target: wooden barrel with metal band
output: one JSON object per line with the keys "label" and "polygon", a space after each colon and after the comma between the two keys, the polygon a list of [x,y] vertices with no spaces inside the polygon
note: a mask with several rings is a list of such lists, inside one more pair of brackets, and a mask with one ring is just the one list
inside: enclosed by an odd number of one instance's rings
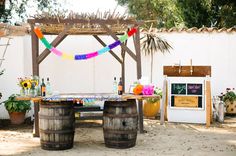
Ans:
{"label": "wooden barrel with metal band", "polygon": [[129,148],[135,146],[136,142],[137,134],[138,118],[136,102],[135,100],[129,100],[127,101],[105,101],[104,107],[103,118],[103,127],[104,139],[106,147],[113,148]]}
{"label": "wooden barrel with metal band", "polygon": [[41,148],[47,150],[62,150],[69,149],[73,147],[74,137],[75,123],[75,119],[73,106],[73,102],[71,101],[42,101],[40,105],[39,119],[40,139],[41,144]]}

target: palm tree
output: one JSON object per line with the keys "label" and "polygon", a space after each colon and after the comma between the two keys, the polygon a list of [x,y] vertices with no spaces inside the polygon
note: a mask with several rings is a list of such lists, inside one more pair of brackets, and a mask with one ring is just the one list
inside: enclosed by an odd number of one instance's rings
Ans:
{"label": "palm tree", "polygon": [[160,52],[164,54],[165,52],[169,52],[170,49],[172,49],[171,45],[165,40],[164,40],[157,35],[157,33],[151,32],[151,26],[148,32],[145,32],[143,37],[141,39],[141,49],[145,54],[146,56],[149,55],[151,56],[151,75],[150,73],[151,82],[152,84],[153,68],[153,56],[155,53],[160,51]]}

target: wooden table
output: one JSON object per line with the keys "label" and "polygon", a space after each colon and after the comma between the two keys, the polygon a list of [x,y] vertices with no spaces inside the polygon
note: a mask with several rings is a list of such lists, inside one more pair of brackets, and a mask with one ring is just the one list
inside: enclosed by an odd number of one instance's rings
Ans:
{"label": "wooden table", "polygon": [[34,123],[33,136],[35,137],[39,137],[39,119],[38,115],[39,109],[39,105],[41,100],[45,100],[52,101],[58,100],[69,101],[81,99],[93,99],[107,101],[122,101],[130,99],[136,99],[138,102],[138,113],[139,127],[139,131],[140,133],[144,133],[143,120],[143,105],[142,101],[148,98],[160,98],[160,96],[158,95],[134,95],[130,94],[118,95],[106,93],[65,93],[67,94],[62,94],[56,95],[49,97],[18,97],[15,99],[20,100],[29,100],[33,101],[34,105]]}

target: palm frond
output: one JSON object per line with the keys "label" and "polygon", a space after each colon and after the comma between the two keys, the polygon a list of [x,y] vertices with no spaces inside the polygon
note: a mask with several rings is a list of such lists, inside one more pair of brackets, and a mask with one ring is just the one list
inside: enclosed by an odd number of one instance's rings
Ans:
{"label": "palm frond", "polygon": [[169,43],[165,40],[164,40],[155,33],[151,32],[151,27],[148,32],[141,38],[141,49],[144,53],[146,55],[150,55],[151,57],[151,71],[150,75],[151,81],[152,82],[153,65],[153,59],[154,53],[159,52],[159,51],[164,54],[165,52],[169,52],[170,48],[171,50],[172,48]]}
{"label": "palm frond", "polygon": [[141,47],[142,51],[146,54],[144,55],[150,55],[151,53],[154,54],[154,53],[159,51],[163,53],[168,52],[169,52],[170,49],[172,49],[171,45],[165,40],[164,40],[158,36],[157,35],[156,33],[148,32],[150,33],[146,33],[141,39]]}

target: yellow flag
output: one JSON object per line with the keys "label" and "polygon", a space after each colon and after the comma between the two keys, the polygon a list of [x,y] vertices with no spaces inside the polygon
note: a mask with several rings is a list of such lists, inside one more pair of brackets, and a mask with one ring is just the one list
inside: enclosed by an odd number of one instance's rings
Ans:
{"label": "yellow flag", "polygon": [[70,54],[63,53],[62,56],[63,60],[64,59],[74,60],[74,56]]}

